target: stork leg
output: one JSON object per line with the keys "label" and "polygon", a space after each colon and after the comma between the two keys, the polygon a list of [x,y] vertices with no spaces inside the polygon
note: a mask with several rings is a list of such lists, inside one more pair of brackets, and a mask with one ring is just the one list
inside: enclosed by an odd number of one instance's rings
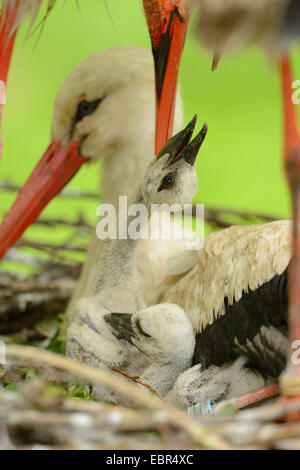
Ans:
{"label": "stork leg", "polygon": [[[300,346],[300,242],[299,219],[300,177],[300,138],[298,129],[296,109],[292,99],[292,75],[289,57],[286,53],[282,53],[280,60],[280,65],[282,81],[283,102],[284,116],[284,166],[290,192],[291,196],[292,214],[293,219],[292,230],[292,257],[289,269],[289,293],[288,297],[289,307],[289,356],[286,369],[280,378],[280,383],[282,396],[277,405],[284,404],[288,401],[293,400],[300,400],[300,361],[295,353],[295,349]],[[294,413],[286,416],[286,419],[300,420],[300,413]]]}
{"label": "stork leg", "polygon": [[16,31],[17,30],[13,31],[13,26],[15,22],[17,13],[17,5],[15,5],[13,9],[9,9],[3,12],[0,17],[0,79],[6,82],[8,73],[9,66],[14,45],[16,35]]}
{"label": "stork leg", "polygon": [[[297,346],[297,341],[300,341],[300,242],[299,219],[300,176],[300,138],[298,129],[296,109],[292,99],[292,75],[289,57],[286,53],[283,53],[280,60],[282,80],[285,126],[284,149],[284,165],[291,196],[293,222],[292,237],[292,259],[290,264],[289,277],[289,331],[290,353],[287,367],[280,379],[283,397],[282,400],[286,401],[291,399],[300,400],[300,361],[297,361],[295,356],[294,351]],[[300,420],[300,413],[287,417],[290,418]]]}
{"label": "stork leg", "polygon": [[[0,18],[0,77],[1,87],[0,106],[0,126],[1,126],[3,106],[5,102],[5,86],[14,45],[16,35],[16,31],[13,31],[13,25],[14,25],[17,13],[17,2],[13,8],[8,7],[5,11],[2,12]],[[0,159],[1,157],[1,153],[2,143],[0,139]]]}

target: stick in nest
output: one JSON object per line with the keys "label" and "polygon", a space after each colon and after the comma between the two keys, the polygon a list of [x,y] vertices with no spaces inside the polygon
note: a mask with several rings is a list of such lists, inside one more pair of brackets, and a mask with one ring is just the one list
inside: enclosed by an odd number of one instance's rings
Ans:
{"label": "stick in nest", "polygon": [[232,447],[225,441],[212,433],[193,418],[184,414],[178,413],[178,410],[163,402],[156,397],[148,394],[136,387],[131,383],[125,382],[119,378],[101,370],[83,363],[78,362],[52,352],[38,349],[29,346],[11,345],[6,346],[6,354],[8,358],[18,358],[23,360],[45,362],[49,365],[66,371],[72,374],[92,382],[99,383],[109,388],[113,391],[135,401],[135,402],[149,410],[158,411],[162,412],[165,419],[170,423],[178,428],[183,430],[192,438],[194,442],[208,449],[224,450]]}
{"label": "stick in nest", "polygon": [[143,386],[149,390],[149,391],[160,399],[163,400],[161,396],[148,384],[138,377],[135,377],[124,371],[120,370],[116,368],[113,368],[112,370],[128,378],[134,382]]}

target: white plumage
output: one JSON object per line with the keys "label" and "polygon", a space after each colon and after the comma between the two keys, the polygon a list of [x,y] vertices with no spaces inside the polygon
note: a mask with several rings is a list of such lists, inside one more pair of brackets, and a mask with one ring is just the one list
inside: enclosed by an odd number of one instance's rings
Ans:
{"label": "white plumage", "polygon": [[[203,248],[199,251],[183,252],[174,259],[172,265],[172,271],[161,287],[159,301],[176,303],[182,307],[192,322],[195,332],[201,332],[206,326],[225,313],[225,306],[224,299],[227,298],[230,306],[239,300],[243,293],[256,289],[273,278],[277,274],[282,274],[287,267],[290,260],[291,223],[287,221],[279,221],[262,225],[246,226],[234,226],[208,235],[205,239]],[[181,266],[187,266],[184,271]]]}

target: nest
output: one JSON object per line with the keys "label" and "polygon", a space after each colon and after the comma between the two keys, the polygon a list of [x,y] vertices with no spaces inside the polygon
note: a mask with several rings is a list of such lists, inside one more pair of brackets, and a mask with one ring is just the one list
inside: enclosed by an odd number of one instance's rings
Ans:
{"label": "nest", "polygon": [[[7,364],[0,369],[0,449],[160,449],[300,449],[300,422],[285,422],[281,419],[289,413],[300,412],[300,403],[296,401],[278,405],[274,404],[238,412],[231,406],[225,407],[218,415],[210,416],[189,415],[168,405],[144,384],[144,389],[136,386],[137,378],[129,377],[131,381],[124,381],[121,375],[113,375],[69,359],[64,356],[64,339],[66,319],[63,313],[76,284],[92,230],[91,225],[79,213],[74,221],[41,218],[35,223],[53,231],[59,226],[66,227],[71,235],[59,244],[38,242],[24,237],[6,257],[7,270],[0,273],[0,339],[6,343]],[[276,220],[273,216],[216,209],[205,209],[206,220],[214,229],[226,227],[235,223],[253,223]],[[136,406],[132,408],[97,401],[94,397],[92,388],[82,385],[87,383],[104,385],[125,398],[134,398]],[[98,200],[99,195],[77,192],[63,192],[60,197],[87,197]],[[31,267],[30,274],[21,274],[12,269],[17,264]],[[0,188],[15,192],[18,188],[8,183],[3,183]]]}

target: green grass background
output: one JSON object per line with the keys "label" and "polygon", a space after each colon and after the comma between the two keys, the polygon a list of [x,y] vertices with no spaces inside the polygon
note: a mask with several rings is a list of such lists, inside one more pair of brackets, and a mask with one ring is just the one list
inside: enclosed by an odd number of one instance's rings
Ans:
{"label": "green grass background", "polygon": [[[188,33],[180,74],[180,83],[185,106],[185,120],[189,120],[197,112],[199,116],[199,126],[204,120],[208,122],[209,133],[198,162],[199,186],[197,201],[213,207],[224,207],[272,213],[281,217],[289,217],[289,199],[281,165],[281,105],[280,86],[276,63],[270,64],[259,50],[254,48],[228,59],[224,59],[215,73],[210,72],[211,58],[194,40],[192,31]],[[51,114],[54,98],[68,72],[85,57],[100,49],[112,46],[132,44],[149,48],[150,44],[140,0],[108,0],[115,28],[111,24],[103,0],[79,0],[80,13],[73,0],[59,3],[50,15],[39,40],[36,32],[24,45],[25,28],[19,33],[10,73],[3,125],[3,158],[0,164],[0,180],[9,180],[15,183],[23,183],[49,143]],[[72,217],[80,208],[91,220],[95,220],[96,201],[54,200],[43,214],[58,217]],[[87,191],[94,191],[98,188],[99,172],[98,167],[86,165],[70,183],[68,188],[81,188]],[[14,194],[1,191],[0,196],[0,218],[14,200]],[[295,50],[293,54],[295,73],[295,78],[300,78],[300,64]],[[63,237],[63,232],[51,230],[51,238]],[[31,229],[37,237],[42,229]]]}

